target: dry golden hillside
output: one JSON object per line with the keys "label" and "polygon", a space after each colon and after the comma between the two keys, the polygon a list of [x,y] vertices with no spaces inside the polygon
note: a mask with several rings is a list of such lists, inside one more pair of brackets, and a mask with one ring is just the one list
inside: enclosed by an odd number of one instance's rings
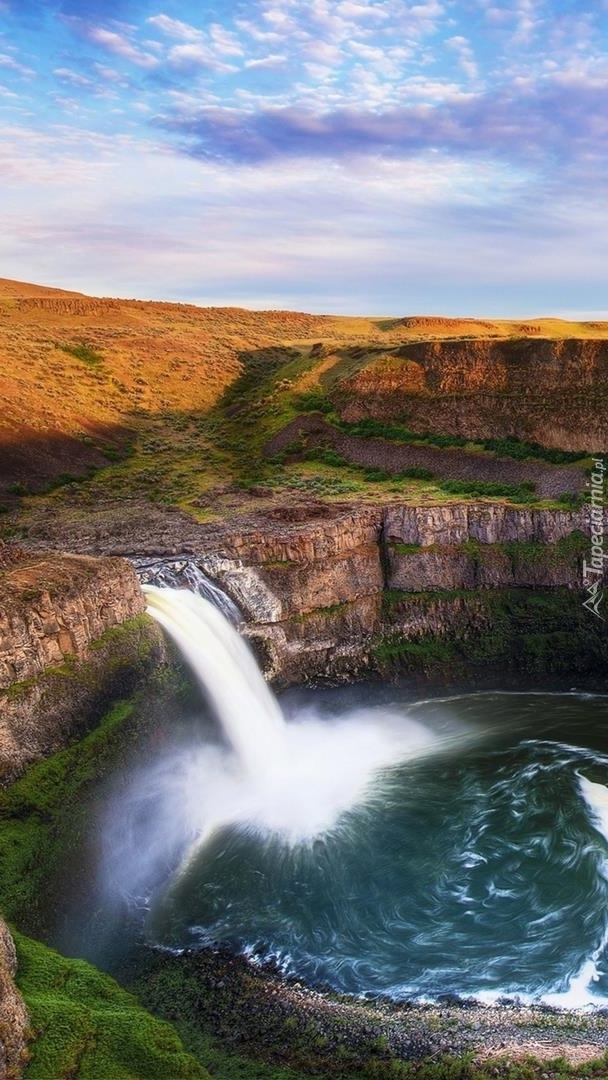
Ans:
{"label": "dry golden hillside", "polygon": [[[336,356],[342,347],[370,349],[410,342],[460,338],[581,337],[608,338],[608,324],[579,324],[543,319],[528,323],[415,316],[387,319],[323,316],[281,311],[256,312],[234,308],[201,308],[192,305],[89,297],[79,293],[0,279],[0,487],[4,492],[37,491],[62,475],[81,476],[119,457],[124,446],[146,436],[151,457],[162,449],[153,442],[160,431],[163,449],[168,451],[180,417],[189,423],[209,410],[254,358],[255,379],[277,366],[277,350],[295,350],[292,356],[310,356],[311,344],[323,343],[323,354]],[[314,382],[328,362],[318,362]],[[308,377],[302,369],[302,390]]]}

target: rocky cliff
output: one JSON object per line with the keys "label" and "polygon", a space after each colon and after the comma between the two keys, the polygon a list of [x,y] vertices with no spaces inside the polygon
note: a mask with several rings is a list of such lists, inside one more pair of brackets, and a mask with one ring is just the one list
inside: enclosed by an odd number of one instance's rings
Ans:
{"label": "rocky cliff", "polygon": [[[424,507],[394,504],[384,507],[320,504],[274,508],[260,518],[241,519],[238,529],[218,524],[189,529],[181,554],[186,553],[237,602],[247,619],[249,633],[270,676],[285,683],[317,678],[348,679],[397,664],[400,655],[404,665],[416,657],[397,645],[432,640],[493,638],[505,637],[507,623],[529,635],[558,632],[561,610],[564,624],[596,640],[602,624],[582,608],[582,561],[589,549],[588,511],[520,509],[500,504],[448,504]],[[178,567],[181,518],[167,514],[164,529],[161,518],[148,531],[147,553],[172,558]],[[536,603],[540,596],[548,601],[544,608]]]}
{"label": "rocky cliff", "polygon": [[[438,643],[452,643],[481,662],[496,655],[491,642],[501,642],[506,661],[514,665],[554,664],[553,653],[568,668],[566,637],[570,640],[573,670],[596,664],[606,640],[600,620],[582,608],[582,561],[589,549],[589,510],[519,508],[495,502],[468,502],[418,506],[395,502],[384,505],[323,502],[309,499],[268,505],[263,512],[240,516],[236,521],[201,524],[180,511],[148,504],[106,505],[64,537],[67,545],[82,552],[103,550],[114,555],[143,556],[176,564],[192,558],[240,607],[267,674],[282,684],[322,678],[342,680],[441,658]],[[42,531],[30,530],[29,543],[43,545]],[[573,656],[575,639],[580,645],[578,659]]]}
{"label": "rocky cliff", "polygon": [[3,558],[4,568],[0,568],[0,782],[14,778],[28,763],[64,746],[71,736],[82,732],[94,721],[114,691],[129,688],[149,652],[162,648],[156,628],[141,616],[146,605],[133,568],[126,560],[58,555],[20,555],[16,560]]}
{"label": "rocky cliff", "polygon": [[608,444],[608,342],[579,339],[556,340],[523,338],[499,340],[450,340],[413,343],[373,356],[359,370],[335,383],[331,396],[345,420],[358,420],[364,417],[401,420],[415,431],[433,430],[474,439],[509,437],[537,442],[547,447],[574,451],[599,450]]}
{"label": "rocky cliff", "polygon": [[0,1076],[8,1080],[15,1080],[22,1075],[27,1059],[26,1047],[28,1026],[28,1015],[24,1004],[14,982],[17,966],[16,952],[12,938],[6,925],[0,917]]}
{"label": "rocky cliff", "polygon": [[0,572],[0,689],[41,674],[50,666],[59,665],[69,657],[84,659],[93,643],[107,630],[144,611],[145,603],[136,575],[128,562],[117,559],[99,559],[83,556],[56,555],[24,558]]}

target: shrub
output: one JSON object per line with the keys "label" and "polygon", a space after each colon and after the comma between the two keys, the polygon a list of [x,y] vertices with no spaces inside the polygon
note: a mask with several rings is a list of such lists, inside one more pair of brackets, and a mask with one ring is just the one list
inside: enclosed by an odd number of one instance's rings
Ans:
{"label": "shrub", "polygon": [[412,466],[400,471],[396,476],[396,479],[407,479],[430,480],[434,479],[435,474],[430,469],[420,466]]}
{"label": "shrub", "polygon": [[334,450],[329,448],[314,447],[307,450],[304,454],[304,460],[317,461],[330,466],[339,467],[343,467],[349,464],[345,458],[341,454]]}
{"label": "shrub", "polygon": [[318,411],[324,413],[330,413],[333,409],[333,405],[320,388],[316,388],[309,391],[302,392],[293,396],[292,403],[295,409],[300,412],[311,412]]}
{"label": "shrub", "polygon": [[573,510],[580,509],[584,503],[584,496],[582,493],[570,492],[561,492],[556,498],[555,500],[567,508]]}
{"label": "shrub", "polygon": [[508,497],[519,502],[533,502],[538,500],[534,493],[534,485],[527,481],[519,485],[510,483],[461,480],[454,479],[438,480],[438,486],[447,493],[487,497]]}
{"label": "shrub", "polygon": [[62,344],[58,345],[59,349],[69,355],[94,368],[98,367],[103,361],[103,356],[85,343],[79,343],[74,345]]}

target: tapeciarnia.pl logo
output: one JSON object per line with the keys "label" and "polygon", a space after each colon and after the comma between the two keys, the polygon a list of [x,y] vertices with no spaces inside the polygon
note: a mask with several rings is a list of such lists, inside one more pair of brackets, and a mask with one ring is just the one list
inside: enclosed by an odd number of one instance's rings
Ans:
{"label": "tapeciarnia.pl logo", "polygon": [[589,511],[590,523],[590,561],[583,559],[583,583],[587,596],[582,605],[603,621],[605,617],[600,610],[604,594],[603,584],[608,553],[605,549],[604,517],[606,466],[603,458],[593,458],[594,470],[591,475]]}

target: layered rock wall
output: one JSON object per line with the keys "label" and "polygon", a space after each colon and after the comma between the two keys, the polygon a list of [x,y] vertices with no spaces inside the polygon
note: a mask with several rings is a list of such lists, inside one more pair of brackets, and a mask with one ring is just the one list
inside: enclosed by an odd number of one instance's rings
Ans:
{"label": "layered rock wall", "polygon": [[345,420],[357,420],[369,416],[379,419],[400,419],[417,431],[431,430],[479,439],[509,436],[564,450],[598,450],[608,444],[608,341],[585,339],[552,340],[523,338],[499,340],[446,340],[403,345],[386,356],[381,356],[336,385],[331,395]]}
{"label": "layered rock wall", "polygon": [[13,780],[28,764],[59,749],[94,725],[115,697],[131,693],[138,681],[163,654],[163,643],[158,627],[144,616],[145,602],[133,567],[126,560],[58,555],[29,555],[7,563],[0,573],[0,784]]}
{"label": "layered rock wall", "polygon": [[434,636],[441,638],[451,633],[492,635],[492,598],[510,590],[523,590],[526,595],[557,595],[558,590],[579,608],[583,559],[589,548],[588,511],[520,509],[501,504],[465,503],[424,507],[394,504],[386,507],[318,505],[299,519],[295,509],[278,509],[262,523],[244,521],[237,533],[224,526],[202,526],[191,556],[239,604],[247,619],[247,629],[268,675],[283,684],[322,678],[350,679],[370,673],[388,638],[413,642]]}
{"label": "layered rock wall", "polygon": [[15,985],[14,978],[17,968],[17,962],[15,948],[11,935],[4,921],[0,917],[0,1076],[8,1080],[15,1080],[22,1076],[27,1060],[27,1052],[26,1048],[29,1020],[24,1003]]}
{"label": "layered rock wall", "polygon": [[23,558],[0,573],[0,689],[41,674],[50,666],[59,665],[68,657],[85,658],[92,643],[109,629],[145,611],[145,602],[135,572],[129,563],[120,559],[101,559],[83,556],[58,555]]}

